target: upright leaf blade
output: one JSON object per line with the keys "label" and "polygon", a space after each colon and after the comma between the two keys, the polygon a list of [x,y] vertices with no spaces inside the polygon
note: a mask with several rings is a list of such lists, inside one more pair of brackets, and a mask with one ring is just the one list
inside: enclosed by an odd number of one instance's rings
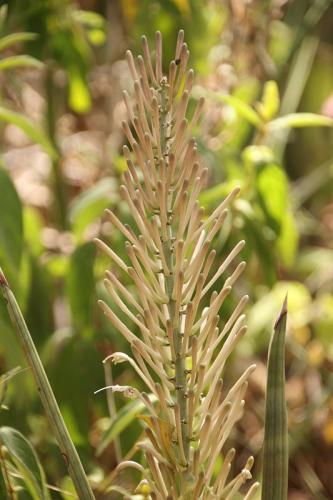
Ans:
{"label": "upright leaf blade", "polygon": [[269,350],[268,361],[267,390],[266,397],[265,430],[263,465],[262,500],[287,500],[288,490],[288,439],[287,416],[285,393],[285,339],[287,312],[287,297],[284,302],[278,318],[275,324]]}

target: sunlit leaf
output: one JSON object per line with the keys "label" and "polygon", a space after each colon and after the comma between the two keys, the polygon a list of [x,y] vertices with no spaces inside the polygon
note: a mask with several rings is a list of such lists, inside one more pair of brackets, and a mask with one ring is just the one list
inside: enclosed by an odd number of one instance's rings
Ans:
{"label": "sunlit leaf", "polygon": [[23,476],[25,484],[34,500],[46,500],[50,498],[45,485],[45,478],[44,473],[37,456],[34,450],[27,439],[19,432],[17,430],[10,427],[0,427],[0,439],[2,443],[6,447],[11,458],[18,470]]}
{"label": "sunlit leaf", "polygon": [[269,123],[268,126],[269,130],[276,130],[284,128],[292,128],[315,127],[333,127],[333,119],[326,116],[321,115],[313,113],[292,113],[278,118],[277,118]]}
{"label": "sunlit leaf", "polygon": [[83,77],[80,73],[76,68],[72,67],[68,72],[69,78],[69,99],[68,97],[70,107],[77,113],[85,113],[89,111],[91,107],[91,99],[89,91],[86,83]]}
{"label": "sunlit leaf", "polygon": [[288,492],[288,435],[287,414],[285,392],[285,342],[287,311],[287,304],[286,299],[275,325],[269,349],[266,400],[264,446],[263,463],[262,500],[287,500]]}
{"label": "sunlit leaf", "polygon": [[216,99],[230,106],[232,106],[239,115],[239,116],[243,118],[256,127],[261,127],[262,121],[260,117],[256,111],[249,105],[237,97],[229,94],[225,94],[217,93],[216,95]]}
{"label": "sunlit leaf", "polygon": [[245,148],[242,154],[243,160],[246,166],[250,165],[256,168],[263,164],[273,163],[274,159],[274,155],[272,149],[264,145],[252,145]]}
{"label": "sunlit leaf", "polygon": [[0,119],[6,122],[14,125],[21,129],[32,141],[40,145],[52,158],[57,159],[57,153],[48,138],[44,132],[37,127],[35,123],[25,116],[21,114],[5,108],[0,106]]}
{"label": "sunlit leaf", "polygon": [[279,109],[280,103],[279,92],[277,84],[275,81],[272,80],[265,83],[261,102],[257,103],[256,108],[260,114],[261,117],[266,121],[268,121],[275,117]]}
{"label": "sunlit leaf", "polygon": [[41,240],[41,236],[43,227],[43,221],[41,216],[39,212],[35,209],[29,206],[25,206],[23,209],[24,233],[24,237],[29,246],[29,250],[30,249],[34,255],[40,255],[44,248]]}
{"label": "sunlit leaf", "polygon": [[93,29],[88,31],[87,35],[91,43],[96,46],[100,46],[104,44],[106,40],[106,36],[104,31],[100,29]]}
{"label": "sunlit leaf", "polygon": [[261,205],[268,219],[269,223],[276,232],[280,232],[288,207],[288,185],[286,176],[283,170],[275,164],[267,164],[260,167],[257,174],[257,189]]}
{"label": "sunlit leaf", "polygon": [[34,33],[26,32],[20,32],[16,33],[12,33],[8,35],[1,38],[0,39],[0,51],[5,49],[9,47],[14,44],[28,41],[36,39],[38,35]]}
{"label": "sunlit leaf", "polygon": [[295,219],[291,211],[287,210],[281,222],[280,234],[277,240],[277,247],[282,261],[285,266],[291,267],[294,263],[298,247],[299,236],[297,227]]}
{"label": "sunlit leaf", "polygon": [[43,63],[35,58],[32,57],[27,55],[18,55],[16,56],[12,56],[0,59],[0,71],[2,71],[19,67],[34,67],[39,68],[43,67]]}

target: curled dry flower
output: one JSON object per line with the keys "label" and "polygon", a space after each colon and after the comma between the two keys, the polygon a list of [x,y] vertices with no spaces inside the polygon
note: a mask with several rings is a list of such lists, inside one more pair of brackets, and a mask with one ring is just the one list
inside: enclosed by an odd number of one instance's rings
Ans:
{"label": "curled dry flower", "polygon": [[[120,191],[129,208],[137,226],[137,231],[124,224],[111,212],[107,211],[108,220],[127,238],[126,249],[131,265],[129,266],[104,243],[97,239],[98,246],[105,251],[119,270],[132,278],[138,293],[134,298],[112,270],[106,273],[105,286],[115,304],[140,330],[141,336],[136,336],[105,302],[99,301],[102,309],[113,325],[130,344],[133,358],[121,353],[112,354],[107,361],[128,361],[157,401],[153,406],[147,394],[141,393],[140,399],[145,403],[150,416],[146,418],[146,441],[137,444],[144,451],[149,469],[148,477],[152,498],[197,499],[233,498],[245,481],[251,478],[252,456],[237,477],[227,480],[235,450],[224,451],[225,444],[233,427],[242,414],[247,380],[255,366],[250,366],[224,397],[221,374],[228,357],[246,331],[242,313],[248,298],[244,296],[220,329],[219,310],[245,266],[243,261],[235,267],[220,291],[211,291],[215,282],[232,265],[245,243],[238,243],[212,275],[212,266],[216,252],[210,249],[211,242],[225,221],[229,205],[239,192],[235,188],[205,221],[197,197],[207,181],[207,172],[198,153],[196,142],[191,136],[203,106],[203,100],[199,100],[190,122],[186,117],[194,73],[185,69],[190,55],[181,30],[177,42],[175,58],[170,64],[168,75],[162,73],[162,36],[156,32],[156,58],[152,60],[146,37],[142,38],[144,55],[135,61],[131,52],[127,51],[127,59],[134,84],[134,107],[126,91],[124,97],[129,119],[122,126],[130,147],[123,146],[128,167]],[[222,449],[225,456],[219,472],[215,475],[215,466]],[[202,300],[210,292],[209,307],[202,308]],[[137,391],[127,387],[123,391],[134,398]],[[254,484],[244,498],[250,498],[258,485]],[[112,390],[120,391],[119,385]]]}

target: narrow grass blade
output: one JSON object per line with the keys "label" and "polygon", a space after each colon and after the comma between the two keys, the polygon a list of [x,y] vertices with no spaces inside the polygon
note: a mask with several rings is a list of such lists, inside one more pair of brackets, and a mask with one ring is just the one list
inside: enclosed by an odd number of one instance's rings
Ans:
{"label": "narrow grass blade", "polygon": [[72,480],[80,500],[94,500],[94,496],[85,473],[79,457],[70,436],[62,416],[58,405],[39,356],[18,304],[1,269],[0,270],[0,285],[2,293],[5,299],[11,320],[16,330],[21,345],[36,382],[38,391],[40,395],[47,417],[52,427],[56,439],[67,466],[69,474]]}
{"label": "narrow grass blade", "polygon": [[269,350],[268,361],[267,390],[266,397],[265,430],[263,464],[262,500],[287,500],[288,490],[288,440],[287,417],[285,394],[285,339],[287,312],[287,297],[284,302],[278,318],[275,324]]}

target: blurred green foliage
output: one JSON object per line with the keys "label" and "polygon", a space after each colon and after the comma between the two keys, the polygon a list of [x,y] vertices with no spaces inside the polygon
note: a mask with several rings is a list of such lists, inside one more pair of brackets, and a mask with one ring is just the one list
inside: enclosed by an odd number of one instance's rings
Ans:
{"label": "blurred green foliage", "polygon": [[[241,255],[249,264],[232,302],[246,289],[252,299],[248,311],[249,332],[230,365],[226,383],[250,361],[256,360],[259,374],[250,387],[244,422],[234,435],[237,447],[258,456],[264,409],[264,390],[262,382],[269,330],[287,290],[290,313],[287,341],[287,393],[292,454],[289,485],[290,497],[300,491],[312,498],[332,498],[333,483],[328,470],[332,467],[333,425],[332,367],[333,355],[331,335],[333,320],[333,210],[332,206],[333,168],[332,152],[333,76],[332,3],[326,0],[282,2],[208,2],[201,0],[107,1],[33,0],[11,0],[8,10],[3,6],[0,11],[0,113],[2,152],[0,175],[0,262],[20,303],[43,360],[70,431],[101,498],[113,498],[108,492],[117,458],[110,438],[118,438],[122,451],[133,455],[132,445],[142,428],[136,416],[140,410],[133,402],[126,406],[121,396],[114,402],[120,410],[116,420],[108,415],[104,395],[92,393],[105,385],[102,359],[114,351],[127,349],[96,308],[97,297],[104,293],[101,282],[109,261],[96,252],[91,238],[101,234],[118,253],[124,252],[123,237],[111,230],[101,213],[108,207],[130,224],[131,218],[118,193],[122,169],[120,122],[125,116],[119,91],[128,86],[128,75],[123,58],[128,47],[138,54],[140,37],[144,32],[151,41],[157,28],[163,32],[166,68],[173,52],[178,29],[184,28],[197,78],[192,97],[194,103],[202,94],[206,97],[205,113],[196,131],[199,148],[210,171],[209,185],[200,200],[208,215],[235,184],[241,186],[241,194],[215,245],[220,256],[242,237],[248,242]],[[3,402],[6,407],[0,414],[2,439],[19,439],[32,461],[37,459],[22,434],[28,437],[41,458],[48,482],[70,491],[65,468],[44,419],[30,373],[25,371],[10,378]],[[25,363],[11,330],[4,305],[0,304],[0,366],[3,373]],[[25,478],[23,463],[20,498],[34,498],[33,487],[37,478]],[[130,369],[118,366],[112,375],[117,382],[137,384]],[[14,447],[8,444],[9,462],[19,470]],[[51,490],[51,498],[72,498]],[[35,463],[36,475],[41,464]],[[131,479],[120,478],[120,484]]]}

